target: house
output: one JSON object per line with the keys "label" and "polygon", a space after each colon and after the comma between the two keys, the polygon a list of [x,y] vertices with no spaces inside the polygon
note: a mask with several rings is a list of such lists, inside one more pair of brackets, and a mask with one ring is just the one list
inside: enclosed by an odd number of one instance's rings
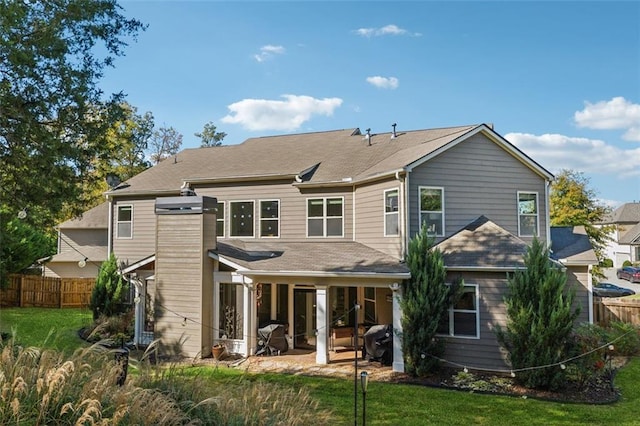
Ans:
{"label": "house", "polygon": [[636,202],[629,202],[618,207],[606,217],[600,225],[611,225],[613,229],[610,235],[611,239],[605,248],[606,258],[611,259],[614,267],[618,268],[622,267],[625,261],[636,262],[640,262],[640,203]]}
{"label": "house", "polygon": [[[485,124],[399,132],[376,134],[355,129],[255,138],[236,145],[185,150],[108,191],[108,224],[107,252],[114,252],[122,266],[122,272],[136,288],[136,342],[144,343],[159,337],[164,351],[193,357],[210,355],[213,343],[224,342],[231,351],[246,355],[256,353],[258,327],[273,322],[285,324],[289,346],[314,349],[318,364],[328,364],[333,346],[350,343],[350,331],[374,324],[392,324],[395,330],[393,368],[402,372],[400,284],[411,275],[403,260],[410,239],[424,222],[443,252],[450,280],[462,276],[465,283],[463,299],[450,309],[448,320],[441,331],[447,342],[447,361],[483,368],[505,368],[505,356],[495,340],[494,326],[506,322],[503,298],[509,274],[523,266],[522,256],[534,236],[564,254],[565,245],[583,238],[578,229],[564,232],[555,241],[549,223],[548,195],[552,174]],[[576,246],[557,260],[571,272],[581,301],[590,299],[589,247]],[[590,320],[591,305],[586,303],[582,320]]]}
{"label": "house", "polygon": [[44,276],[52,277],[69,278],[77,277],[82,278],[89,278],[96,277],[103,261],[107,260],[108,212],[109,206],[106,201],[83,213],[81,217],[70,219],[58,225],[57,253],[49,258],[41,259]]}

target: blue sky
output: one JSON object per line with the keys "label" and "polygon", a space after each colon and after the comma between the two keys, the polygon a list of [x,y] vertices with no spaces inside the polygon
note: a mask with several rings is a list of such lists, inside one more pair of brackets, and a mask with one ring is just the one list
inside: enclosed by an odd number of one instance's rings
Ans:
{"label": "blue sky", "polygon": [[237,144],[250,137],[352,128],[371,129],[372,133],[389,132],[394,122],[401,131],[491,122],[497,131],[553,173],[565,168],[583,172],[600,199],[613,206],[640,199],[640,2],[475,1],[471,2],[304,1],[256,2],[234,1],[120,1],[125,13],[149,25],[125,51],[126,56],[116,60],[114,69],[107,70],[100,86],[108,93],[122,91],[139,112],[152,111],[157,126],[171,126],[184,135],[183,148],[199,147],[199,139],[194,136],[208,121],[227,134],[223,144]]}

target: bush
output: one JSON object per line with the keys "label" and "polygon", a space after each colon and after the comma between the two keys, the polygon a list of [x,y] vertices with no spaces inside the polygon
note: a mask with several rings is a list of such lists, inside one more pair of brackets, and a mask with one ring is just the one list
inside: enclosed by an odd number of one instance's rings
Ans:
{"label": "bush", "polygon": [[574,330],[571,337],[568,354],[569,357],[574,359],[566,365],[568,377],[575,381],[582,387],[596,374],[604,367],[608,348],[603,348],[593,351],[594,349],[599,348],[608,342],[608,331],[596,324],[583,323]]}
{"label": "bush", "polygon": [[628,260],[625,260],[622,265],[624,267],[632,266],[632,262]]}
{"label": "bush", "polygon": [[605,268],[609,268],[613,267],[613,260],[608,258],[604,258],[606,259],[603,259],[600,265],[601,267]]}
{"label": "bush", "polygon": [[128,309],[125,303],[125,299],[129,290],[128,285],[119,273],[115,255],[112,253],[107,261],[102,264],[91,296],[90,307],[93,313],[94,320],[97,320],[102,314],[108,317],[123,313]]}
{"label": "bush", "polygon": [[638,327],[632,324],[615,321],[612,322],[607,330],[607,341],[612,343],[614,349],[613,351],[614,355],[631,356],[637,355],[640,351],[640,336]]}

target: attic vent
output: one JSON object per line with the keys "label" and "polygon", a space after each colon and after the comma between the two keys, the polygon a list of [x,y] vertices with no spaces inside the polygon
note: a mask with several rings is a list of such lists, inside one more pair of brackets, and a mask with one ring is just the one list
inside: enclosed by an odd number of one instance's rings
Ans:
{"label": "attic vent", "polygon": [[371,129],[369,128],[367,128],[366,131],[365,139],[368,141],[368,145],[371,146]]}
{"label": "attic vent", "polygon": [[393,123],[395,124],[392,124],[392,128],[393,128],[392,132],[391,139],[395,139],[397,137],[396,130],[397,123]]}

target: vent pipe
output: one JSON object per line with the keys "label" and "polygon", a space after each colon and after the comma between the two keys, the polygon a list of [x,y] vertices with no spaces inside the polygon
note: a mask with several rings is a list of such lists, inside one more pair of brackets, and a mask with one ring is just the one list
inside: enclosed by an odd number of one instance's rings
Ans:
{"label": "vent pipe", "polygon": [[371,147],[371,132],[370,134],[371,129],[369,128],[366,129],[366,134],[365,138],[367,139],[369,147],[370,145]]}
{"label": "vent pipe", "polygon": [[391,139],[395,139],[397,137],[396,130],[397,123],[393,123],[392,126],[393,130],[392,132]]}

